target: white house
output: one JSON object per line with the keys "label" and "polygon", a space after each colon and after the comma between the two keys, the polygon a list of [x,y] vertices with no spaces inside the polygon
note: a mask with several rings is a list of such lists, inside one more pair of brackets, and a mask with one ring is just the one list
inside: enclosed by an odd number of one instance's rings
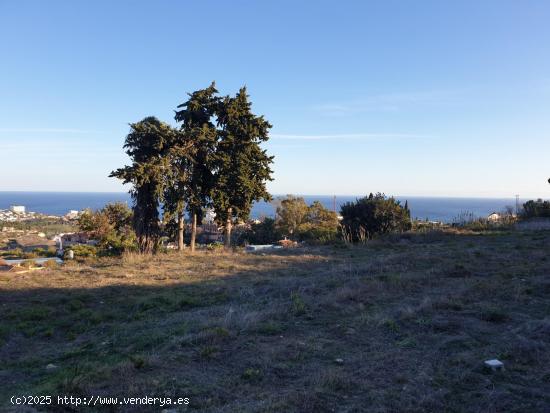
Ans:
{"label": "white house", "polygon": [[80,214],[81,213],[77,210],[70,210],[66,215],[65,213],[65,218],[70,219],[68,220],[73,220],[78,218]]}
{"label": "white house", "polygon": [[495,212],[494,212],[489,215],[488,214],[487,220],[492,222],[499,221],[501,219],[501,215],[499,213]]}
{"label": "white house", "polygon": [[212,208],[207,208],[205,211],[203,221],[206,224],[213,224],[215,220],[216,214]]}
{"label": "white house", "polygon": [[26,209],[25,206],[17,205],[12,205],[14,206],[10,206],[10,211],[14,213],[25,213]]}

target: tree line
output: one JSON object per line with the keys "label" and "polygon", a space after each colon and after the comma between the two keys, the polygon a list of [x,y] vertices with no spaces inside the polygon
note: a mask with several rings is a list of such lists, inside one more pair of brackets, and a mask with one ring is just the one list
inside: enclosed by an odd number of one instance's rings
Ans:
{"label": "tree line", "polygon": [[317,201],[308,206],[303,197],[298,197],[290,195],[279,201],[274,219],[266,218],[262,222],[251,225],[250,229],[243,235],[246,242],[265,244],[275,242],[283,237],[299,242],[318,243],[331,243],[339,240],[349,243],[362,243],[379,236],[390,233],[400,233],[410,230],[412,226],[410,209],[407,200],[403,206],[399,201],[382,193],[371,194],[343,204],[340,210],[340,216],[334,211],[330,211]]}
{"label": "tree line", "polygon": [[130,125],[130,131],[125,140],[124,148],[133,163],[111,172],[110,176],[132,185],[130,192],[133,200],[133,212],[131,225],[134,230],[139,251],[147,254],[157,250],[161,232],[159,213],[162,209],[163,224],[176,230],[179,250],[184,249],[184,221],[186,213],[191,218],[191,250],[195,249],[197,225],[205,208],[214,208],[217,222],[224,227],[224,239],[226,248],[231,247],[231,230],[235,220],[246,220],[249,216],[253,202],[261,200],[270,201],[271,197],[266,188],[266,182],[272,180],[271,166],[273,159],[261,145],[269,139],[269,131],[272,126],[263,116],[255,115],[245,87],[241,88],[234,96],[220,96],[214,82],[209,87],[190,93],[186,101],[177,106],[174,118],[179,126],[175,128],[151,116]]}

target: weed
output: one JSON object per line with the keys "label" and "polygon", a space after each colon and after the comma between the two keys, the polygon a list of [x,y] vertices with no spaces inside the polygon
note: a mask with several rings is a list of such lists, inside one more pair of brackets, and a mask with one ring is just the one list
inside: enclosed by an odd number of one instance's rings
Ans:
{"label": "weed", "polygon": [[248,368],[242,373],[241,378],[245,381],[253,383],[258,382],[262,379],[262,373],[260,369],[250,368]]}
{"label": "weed", "polygon": [[399,329],[400,329],[398,324],[394,319],[388,318],[386,318],[382,320],[380,324],[384,327],[391,332],[395,333],[399,331]]}
{"label": "weed", "polygon": [[298,292],[292,292],[291,295],[291,312],[296,316],[304,315],[307,311],[307,307],[303,299]]}
{"label": "weed", "polygon": [[211,345],[206,345],[201,348],[199,353],[201,358],[209,359],[213,358],[217,354],[219,350],[218,347]]}
{"label": "weed", "polygon": [[130,359],[135,369],[141,369],[145,367],[147,363],[147,361],[145,357],[141,355],[133,355],[135,356],[131,356]]}
{"label": "weed", "polygon": [[261,323],[256,327],[255,331],[263,335],[276,335],[281,333],[285,330],[284,329],[283,325],[279,323],[271,321]]}

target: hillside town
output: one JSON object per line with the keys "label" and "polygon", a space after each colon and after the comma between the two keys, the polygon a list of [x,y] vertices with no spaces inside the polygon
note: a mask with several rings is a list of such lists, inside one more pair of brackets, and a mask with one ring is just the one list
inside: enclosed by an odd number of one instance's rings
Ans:
{"label": "hillside town", "polygon": [[26,207],[22,205],[13,205],[6,209],[0,209],[0,221],[7,222],[20,222],[38,219],[59,219],[68,221],[77,219],[79,215],[79,211],[71,210],[63,216],[50,215],[29,211],[27,211]]}
{"label": "hillside town", "polygon": [[[0,209],[0,255],[7,259],[32,258],[43,256],[58,256],[63,257],[64,252],[77,245],[90,246],[94,247],[99,243],[92,233],[79,230],[78,219],[85,211],[70,210],[64,215],[50,215],[29,211],[22,205],[13,205],[6,209]],[[197,242],[208,244],[223,241],[222,233],[214,221],[215,215],[212,210],[206,210],[202,223],[197,227]],[[165,241],[163,246],[168,249],[176,249],[174,242]],[[186,231],[191,231],[191,226],[187,225]],[[235,227],[242,228],[247,226],[242,224]]]}

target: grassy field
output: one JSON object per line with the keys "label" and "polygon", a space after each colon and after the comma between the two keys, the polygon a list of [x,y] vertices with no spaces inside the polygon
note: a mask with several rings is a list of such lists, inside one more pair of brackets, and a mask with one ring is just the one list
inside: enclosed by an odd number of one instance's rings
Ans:
{"label": "grassy field", "polygon": [[[363,247],[311,247],[265,254],[202,252],[192,255],[127,256],[122,259],[104,259],[91,263],[71,263],[61,268],[23,274],[0,273],[0,402],[9,410],[8,397],[14,394],[38,394],[189,397],[189,407],[168,411],[255,412],[550,412],[550,231],[471,234],[431,233],[405,236],[400,239],[373,242]],[[160,412],[160,407],[121,406],[103,411]],[[505,363],[505,371],[491,372],[484,368],[483,360],[498,358]]]}

